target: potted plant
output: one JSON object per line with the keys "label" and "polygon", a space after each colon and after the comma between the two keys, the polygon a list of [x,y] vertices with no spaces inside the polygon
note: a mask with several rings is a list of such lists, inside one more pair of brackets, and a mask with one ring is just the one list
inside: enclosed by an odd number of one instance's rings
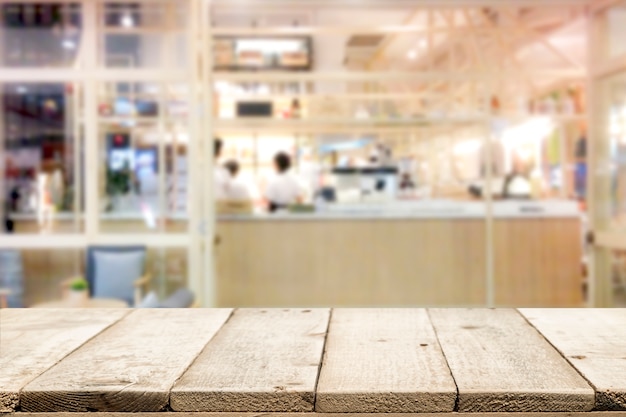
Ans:
{"label": "potted plant", "polygon": [[107,170],[107,174],[106,191],[111,200],[107,211],[113,211],[119,208],[121,198],[126,197],[131,190],[130,184],[131,178],[131,171],[128,162],[126,161],[122,170],[113,170],[109,167]]}
{"label": "potted plant", "polygon": [[88,290],[88,282],[84,278],[80,277],[75,279],[71,282],[69,286],[68,299],[68,303],[75,307],[79,307],[85,305],[89,297]]}

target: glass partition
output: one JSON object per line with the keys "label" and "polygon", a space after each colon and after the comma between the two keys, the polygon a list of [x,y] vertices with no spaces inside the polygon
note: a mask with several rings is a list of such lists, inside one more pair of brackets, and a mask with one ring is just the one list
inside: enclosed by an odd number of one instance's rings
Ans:
{"label": "glass partition", "polygon": [[40,3],[22,2],[3,2],[0,6],[0,53],[0,67],[15,68],[67,68],[75,66],[81,49],[82,21],[82,11],[80,2],[61,1]]}
{"label": "glass partition", "polygon": [[100,3],[101,11],[100,18],[99,35],[103,49],[100,52],[100,64],[107,68],[142,69],[177,70],[186,70],[189,65],[189,48],[187,34],[188,2],[180,1],[175,2],[161,0],[148,2],[115,2],[107,1]]}
{"label": "glass partition", "polygon": [[1,88],[0,116],[2,160],[2,199],[4,206],[3,233],[21,234],[80,233],[84,230],[84,211],[83,128],[80,122],[82,111],[82,89],[80,83],[61,83],[53,84],[19,82],[3,84]]}
{"label": "glass partition", "polygon": [[188,180],[187,148],[189,143],[188,116],[188,89],[185,85],[164,83],[138,83],[112,82],[101,85],[98,96],[99,124],[99,149],[102,163],[99,168],[101,230],[106,233],[163,232],[182,233],[187,222]]}

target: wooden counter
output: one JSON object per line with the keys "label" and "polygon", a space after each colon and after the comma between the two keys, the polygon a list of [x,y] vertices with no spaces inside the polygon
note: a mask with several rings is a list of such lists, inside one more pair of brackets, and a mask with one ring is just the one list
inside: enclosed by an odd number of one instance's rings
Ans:
{"label": "wooden counter", "polygon": [[[217,251],[218,279],[218,301],[220,306],[446,306],[487,306],[487,227],[483,218],[371,218],[364,219],[305,220],[284,218],[279,221],[221,221],[218,226],[220,241]],[[580,219],[571,218],[518,218],[496,219],[493,225],[493,265],[495,302],[497,306],[518,307],[579,307],[583,305],[581,262],[582,255]]]}
{"label": "wooden counter", "polygon": [[478,309],[297,309],[64,310],[0,309],[0,411],[25,416],[35,413],[137,412],[282,413],[464,413],[505,415],[529,413],[571,413],[568,417],[590,415],[626,417],[626,309],[515,310]]}

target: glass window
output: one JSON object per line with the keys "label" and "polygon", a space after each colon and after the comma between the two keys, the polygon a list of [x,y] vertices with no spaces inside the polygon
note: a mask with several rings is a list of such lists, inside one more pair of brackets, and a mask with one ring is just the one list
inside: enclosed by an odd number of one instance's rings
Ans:
{"label": "glass window", "polygon": [[63,299],[65,292],[62,283],[73,278],[84,277],[84,251],[80,249],[51,249],[34,249],[15,251],[18,261],[21,265],[20,284],[21,291],[17,292],[15,302],[19,302],[23,307],[30,307],[42,303],[57,301]]}
{"label": "glass window", "polygon": [[187,105],[188,89],[183,85],[152,83],[137,83],[114,82],[102,84],[99,90],[99,150],[102,162],[99,168],[101,212],[101,229],[108,233],[130,233],[140,231],[156,231],[182,232],[186,223],[189,193],[187,189],[188,179],[187,147],[189,142],[187,118]]}
{"label": "glass window", "polygon": [[109,68],[137,68],[184,69],[188,68],[188,40],[186,31],[188,15],[186,11],[186,2],[177,2],[160,0],[151,2],[105,2],[101,19],[101,34],[103,41],[100,61],[103,66]]}
{"label": "glass window", "polygon": [[2,229],[4,233],[78,233],[82,231],[84,222],[83,215],[83,129],[79,119],[82,111],[80,83],[53,84],[11,83],[1,86],[0,115],[0,129],[2,133],[2,161],[1,186],[4,215]]}
{"label": "glass window", "polygon": [[0,21],[0,66],[9,67],[33,67],[37,68],[46,67],[71,67],[75,65],[81,46],[82,23],[81,8],[79,2],[60,2],[3,2],[0,6],[1,23]]}
{"label": "glass window", "polygon": [[626,230],[626,75],[622,75],[607,81],[606,90],[608,97],[608,126],[611,178],[610,190],[609,194],[611,218],[613,227],[620,230]]}
{"label": "glass window", "polygon": [[[0,250],[0,270],[6,272],[0,275],[0,286],[10,289],[9,305],[13,307],[31,307],[43,303],[67,304],[69,302],[67,288],[63,284],[77,278],[84,278],[86,273],[86,266],[85,249],[30,249],[28,250]],[[187,287],[187,248],[149,248],[146,254],[145,270],[152,278],[149,284],[141,290],[144,297],[154,290],[159,299],[163,300],[175,293],[178,289]]]}
{"label": "glass window", "polygon": [[[151,248],[148,254],[147,266],[153,277],[152,288],[158,294],[160,299],[165,299],[173,294],[178,290],[182,288],[188,288],[188,253],[187,249],[181,248]],[[200,296],[194,294],[195,297]]]}

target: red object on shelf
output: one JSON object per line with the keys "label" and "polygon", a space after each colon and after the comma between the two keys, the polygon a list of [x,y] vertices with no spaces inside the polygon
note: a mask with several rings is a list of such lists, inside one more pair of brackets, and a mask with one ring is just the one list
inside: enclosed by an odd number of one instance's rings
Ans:
{"label": "red object on shelf", "polygon": [[111,116],[113,112],[112,113],[112,108],[110,105],[106,104],[101,104],[99,107],[99,114],[102,116]]}

